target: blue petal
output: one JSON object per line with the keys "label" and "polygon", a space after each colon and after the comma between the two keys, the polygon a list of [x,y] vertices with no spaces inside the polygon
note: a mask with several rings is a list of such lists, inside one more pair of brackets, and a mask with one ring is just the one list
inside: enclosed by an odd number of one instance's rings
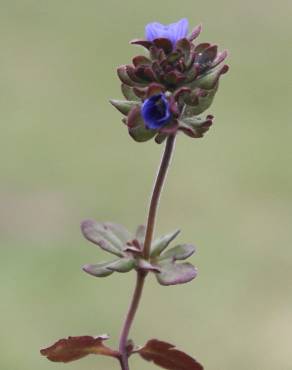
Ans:
{"label": "blue petal", "polygon": [[157,94],[145,100],[142,106],[141,113],[143,118],[145,122],[145,126],[150,129],[158,129],[167,124],[171,118],[171,113],[169,109],[169,103],[167,99],[164,94]]}
{"label": "blue petal", "polygon": [[170,40],[175,47],[176,42],[181,39],[187,36],[188,32],[188,20],[185,18],[177,22],[168,25],[164,25],[160,23],[156,22],[150,23],[145,27],[145,31],[146,39],[149,41],[153,41],[158,38],[166,38]]}

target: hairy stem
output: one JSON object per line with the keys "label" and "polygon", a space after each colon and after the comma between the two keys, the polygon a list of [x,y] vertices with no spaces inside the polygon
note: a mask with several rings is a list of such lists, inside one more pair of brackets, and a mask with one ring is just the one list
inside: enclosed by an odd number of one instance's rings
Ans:
{"label": "hairy stem", "polygon": [[[175,143],[175,135],[170,135],[167,139],[164,152],[161,161],[155,183],[150,203],[147,221],[146,232],[143,251],[143,255],[145,259],[149,259],[150,251],[154,230],[157,210],[160,196],[166,176]],[[142,294],[145,280],[147,273],[141,271],[137,271],[136,285],[128,311],[123,326],[120,338],[119,348],[121,369],[124,370],[129,370],[127,347],[128,336],[138,308]]]}

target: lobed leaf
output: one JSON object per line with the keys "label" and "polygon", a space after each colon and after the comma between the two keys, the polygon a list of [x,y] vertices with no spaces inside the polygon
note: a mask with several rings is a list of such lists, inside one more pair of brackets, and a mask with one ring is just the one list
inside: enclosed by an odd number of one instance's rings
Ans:
{"label": "lobed leaf", "polygon": [[168,370],[203,370],[203,366],[199,363],[192,357],[185,353],[175,348],[175,346],[166,342],[161,341],[156,339],[150,339],[138,352],[144,360],[152,362],[158,366]]}
{"label": "lobed leaf", "polygon": [[162,285],[165,286],[173,285],[182,284],[186,283],[194,279],[197,275],[197,270],[192,264],[188,263],[181,263],[177,264],[172,261],[167,260],[162,263],[158,263],[157,265],[160,269],[160,272],[155,274],[158,282]]}
{"label": "lobed leaf", "polygon": [[57,362],[62,362],[66,363],[80,359],[90,354],[102,355],[109,356],[117,358],[119,353],[106,346],[104,346],[103,341],[109,338],[105,334],[97,337],[87,336],[81,336],[69,337],[66,339],[61,339],[55,343],[51,346],[40,351],[42,355],[47,357],[50,361]]}

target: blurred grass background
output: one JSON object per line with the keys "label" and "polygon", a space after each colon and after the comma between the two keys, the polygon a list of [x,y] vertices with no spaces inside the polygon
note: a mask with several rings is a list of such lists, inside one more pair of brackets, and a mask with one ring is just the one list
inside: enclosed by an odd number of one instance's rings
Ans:
{"label": "blurred grass background", "polygon": [[[116,344],[133,285],[133,274],[116,275],[104,280],[94,279],[81,272],[80,265],[101,261],[105,256],[81,238],[79,220],[90,217],[99,220],[113,220],[124,224],[131,230],[144,221],[150,191],[162,148],[153,142],[140,145],[131,140],[120,121],[120,115],[108,104],[108,99],[122,97],[115,71],[117,66],[126,63],[141,50],[127,44],[130,39],[143,36],[145,23],[156,20],[168,24],[187,15],[193,27],[201,21],[205,27],[199,41],[210,41],[230,50],[231,72],[222,78],[221,87],[211,111],[216,117],[216,124],[202,141],[180,136],[160,207],[157,233],[169,232],[179,226],[183,231],[179,240],[196,243],[199,252],[191,259],[199,269],[199,278],[192,284],[164,289],[149,279],[131,336],[141,345],[152,336],[169,341],[198,358],[208,370],[291,370],[292,302],[291,282],[292,276],[291,220],[292,214],[291,127],[291,24],[292,4],[290,0],[280,0],[276,2],[227,0],[202,2],[187,0],[183,2],[171,1],[57,0],[1,0],[0,25],[1,52],[0,63],[0,112],[1,117],[0,158],[1,329],[0,368],[4,370],[119,369],[112,359],[91,357],[67,365],[51,363],[39,355],[39,349],[64,336],[109,333],[112,345]],[[148,370],[156,366],[132,358],[132,369]]]}

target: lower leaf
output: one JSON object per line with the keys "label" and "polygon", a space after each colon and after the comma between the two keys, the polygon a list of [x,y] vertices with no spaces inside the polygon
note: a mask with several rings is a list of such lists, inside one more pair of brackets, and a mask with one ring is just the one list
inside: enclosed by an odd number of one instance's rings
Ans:
{"label": "lower leaf", "polygon": [[97,337],[87,336],[81,336],[69,337],[66,339],[61,339],[55,343],[51,346],[40,351],[42,355],[47,357],[50,361],[57,362],[62,362],[66,363],[80,359],[90,354],[102,355],[109,356],[117,358],[119,355],[119,353],[104,345],[103,341],[109,338],[107,335],[102,335]]}
{"label": "lower leaf", "polygon": [[165,369],[170,370],[203,370],[203,366],[199,363],[192,357],[185,353],[175,348],[175,346],[166,342],[161,341],[156,339],[151,339],[142,348],[137,351],[143,359],[147,361],[151,361],[155,364]]}

